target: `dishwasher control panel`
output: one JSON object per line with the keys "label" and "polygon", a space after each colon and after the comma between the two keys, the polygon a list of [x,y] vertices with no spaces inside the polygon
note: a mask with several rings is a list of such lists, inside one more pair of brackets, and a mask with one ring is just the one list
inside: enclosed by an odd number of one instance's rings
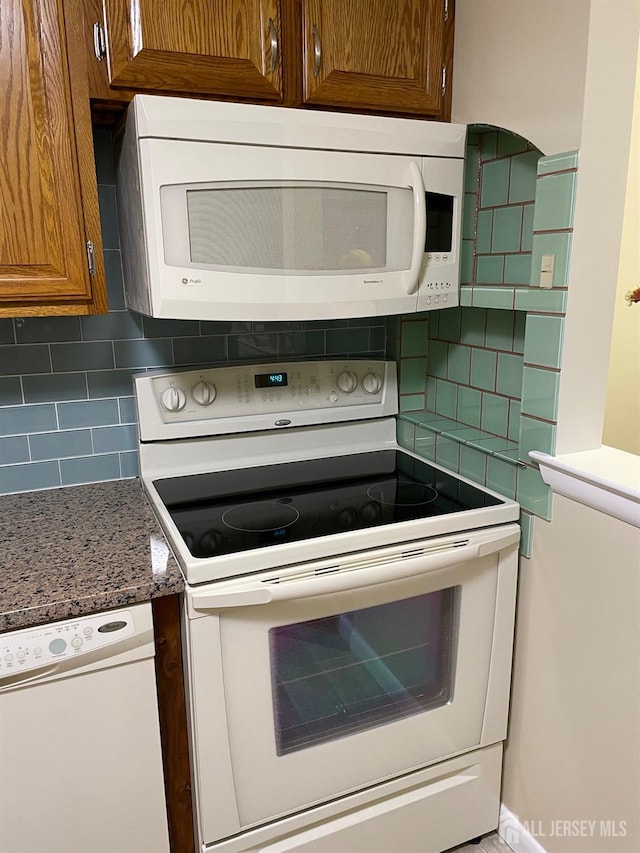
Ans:
{"label": "dishwasher control panel", "polygon": [[0,635],[0,677],[51,665],[67,659],[100,649],[133,635],[135,631],[133,616],[129,610],[121,610],[76,618]]}

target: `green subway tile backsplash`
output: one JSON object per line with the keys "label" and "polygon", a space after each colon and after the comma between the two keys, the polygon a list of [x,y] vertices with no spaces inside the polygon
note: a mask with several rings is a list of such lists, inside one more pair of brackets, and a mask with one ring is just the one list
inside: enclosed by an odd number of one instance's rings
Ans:
{"label": "green subway tile backsplash", "polygon": [[485,390],[495,390],[495,380],[497,360],[497,353],[492,351],[486,350],[474,349],[471,355],[471,385]]}
{"label": "green subway tile backsplash", "polygon": [[479,284],[501,284],[504,279],[504,255],[482,255],[477,257],[476,270],[476,282]]}
{"label": "green subway tile backsplash", "polygon": [[543,176],[538,181],[533,226],[534,231],[547,231],[571,228],[573,221],[573,217],[576,173],[572,172]]}
{"label": "green subway tile backsplash", "polygon": [[552,494],[551,489],[544,482],[538,470],[530,467],[525,467],[518,470],[518,477],[517,488],[518,500],[522,508],[549,521],[551,516]]}
{"label": "green subway tile backsplash", "polygon": [[455,420],[457,417],[457,386],[453,383],[442,380],[436,380],[436,412],[448,418]]}
{"label": "green subway tile backsplash", "polygon": [[508,427],[509,403],[508,398],[493,394],[483,393],[481,424],[482,430],[501,436],[507,437]]}
{"label": "green subway tile backsplash", "polygon": [[419,320],[420,321],[408,322],[404,322],[401,334],[401,357],[407,357],[424,356],[427,344],[428,326],[427,321]]}
{"label": "green subway tile backsplash", "polygon": [[514,301],[514,289],[510,287],[483,287],[474,287],[473,302],[474,306],[479,307],[502,309],[512,309]]}
{"label": "green subway tile backsplash", "polygon": [[522,218],[523,212],[521,206],[498,208],[493,213],[493,229],[491,251],[495,253],[512,253],[519,252],[521,247],[522,227]]}
{"label": "green subway tile backsplash", "polygon": [[458,389],[458,397],[457,420],[462,423],[475,427],[480,427],[482,406],[482,393],[476,389],[460,386]]}
{"label": "green subway tile backsplash", "polygon": [[541,366],[559,368],[561,361],[564,321],[563,317],[544,315],[530,314],[527,318],[525,340],[524,358],[526,363]]}
{"label": "green subway tile backsplash", "polygon": [[509,193],[509,203],[516,204],[530,201],[535,197],[537,173],[537,163],[541,156],[538,151],[534,150],[512,156],[510,161],[511,171]]}
{"label": "green subway tile backsplash", "polygon": [[515,306],[517,311],[529,311],[539,313],[553,313],[564,314],[566,309],[567,295],[567,290],[552,290],[528,288],[525,290],[517,291],[515,297]]}
{"label": "green subway tile backsplash", "polygon": [[577,169],[579,156],[578,151],[571,151],[553,155],[541,157],[538,163],[538,174],[543,175],[555,172],[568,171],[566,170]]}
{"label": "green subway tile backsplash", "polygon": [[502,157],[511,156],[515,154],[519,154],[527,150],[528,144],[526,140],[516,134],[503,131],[497,134],[497,156]]}
{"label": "green subway tile backsplash", "polygon": [[512,351],[513,345],[514,313],[510,311],[488,311],[487,316],[485,342],[486,347],[495,350],[499,350]]}
{"label": "green subway tile backsplash", "polygon": [[486,485],[491,489],[512,499],[516,498],[517,484],[517,468],[504,460],[494,456],[488,456],[486,466]]}
{"label": "green subway tile backsplash", "polygon": [[515,354],[507,354],[502,352],[498,354],[496,388],[497,392],[504,395],[520,399],[522,392],[523,364],[523,360],[522,356]]}
{"label": "green subway tile backsplash", "polygon": [[531,254],[512,254],[505,257],[505,267],[504,272],[505,284],[525,286],[530,282],[532,259]]}
{"label": "green subway tile backsplash", "polygon": [[559,384],[559,373],[553,370],[524,366],[523,373],[522,413],[531,415],[554,422],[556,421]]}
{"label": "green subway tile backsplash", "polygon": [[491,162],[485,162],[482,167],[480,207],[485,208],[507,204],[509,195],[509,180],[510,166],[508,158]]}
{"label": "green subway tile backsplash", "polygon": [[[408,417],[425,419],[416,431],[415,450],[431,459],[445,460],[465,477],[521,500],[523,508],[523,552],[530,554],[534,513],[548,519],[551,509],[551,493],[527,455],[531,448],[554,452],[564,312],[566,305],[577,160],[576,152],[545,158],[526,141],[506,132],[479,127],[470,132],[471,145],[465,192],[465,237],[462,248],[463,275],[459,309],[430,314],[426,388],[426,412],[413,412]],[[542,253],[556,256],[552,289],[537,287]],[[468,205],[480,185],[474,217]],[[459,444],[457,454],[451,442]]]}
{"label": "green subway tile backsplash", "polygon": [[476,245],[476,250],[478,254],[491,253],[492,244],[493,226],[494,210],[479,210],[477,214]]}
{"label": "green subway tile backsplash", "polygon": [[470,369],[471,349],[461,344],[451,344],[449,347],[447,379],[462,385],[470,385]]}
{"label": "green subway tile backsplash", "polygon": [[519,447],[521,460],[530,464],[529,452],[533,450],[542,452],[553,455],[555,451],[556,432],[556,428],[555,424],[525,416],[522,416],[520,422]]}
{"label": "green subway tile backsplash", "polygon": [[426,367],[427,361],[425,357],[413,358],[402,359],[400,373],[400,394],[409,394],[424,393],[426,380]]}

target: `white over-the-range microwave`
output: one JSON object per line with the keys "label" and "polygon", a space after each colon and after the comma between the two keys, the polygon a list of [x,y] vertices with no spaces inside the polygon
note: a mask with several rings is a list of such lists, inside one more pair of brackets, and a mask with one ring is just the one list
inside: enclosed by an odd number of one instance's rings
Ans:
{"label": "white over-the-range microwave", "polygon": [[153,317],[206,320],[305,320],[402,314],[459,305],[461,225],[466,127],[448,123],[137,95],[128,110],[117,145],[117,194],[127,307]]}

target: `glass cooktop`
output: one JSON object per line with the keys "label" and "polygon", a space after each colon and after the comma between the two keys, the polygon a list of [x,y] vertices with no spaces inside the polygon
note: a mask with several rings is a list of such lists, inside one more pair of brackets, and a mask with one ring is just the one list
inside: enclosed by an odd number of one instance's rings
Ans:
{"label": "glass cooktop", "polygon": [[192,555],[197,558],[205,558],[384,525],[499,505],[503,501],[399,450],[383,450],[322,459],[316,459],[155,480],[154,486]]}

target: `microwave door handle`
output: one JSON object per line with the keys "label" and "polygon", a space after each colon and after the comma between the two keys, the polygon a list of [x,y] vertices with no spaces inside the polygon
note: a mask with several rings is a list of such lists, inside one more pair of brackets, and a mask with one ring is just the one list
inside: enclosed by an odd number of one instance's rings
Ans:
{"label": "microwave door handle", "polygon": [[406,282],[406,290],[409,295],[415,293],[418,287],[425,248],[427,219],[426,214],[426,206],[425,189],[420,168],[416,162],[412,161],[409,166],[409,184],[413,192],[414,222],[412,255],[410,268],[407,273]]}
{"label": "microwave door handle", "polygon": [[293,600],[343,592],[413,577],[447,569],[457,565],[484,557],[510,547],[517,547],[520,530],[511,530],[489,541],[456,546],[452,544],[440,550],[403,558],[387,560],[381,564],[362,565],[346,571],[333,573],[329,570],[323,574],[320,568],[319,575],[289,580],[285,579],[279,583],[255,585],[228,591],[198,591],[190,595],[194,610],[201,611],[265,604],[277,601]]}

